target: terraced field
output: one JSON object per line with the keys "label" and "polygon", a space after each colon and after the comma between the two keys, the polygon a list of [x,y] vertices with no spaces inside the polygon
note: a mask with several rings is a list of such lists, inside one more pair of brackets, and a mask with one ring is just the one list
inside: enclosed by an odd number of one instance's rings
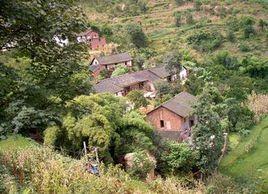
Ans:
{"label": "terraced field", "polygon": [[[146,13],[136,16],[122,16],[118,17],[108,16],[107,13],[94,10],[86,1],[83,1],[82,6],[84,7],[89,19],[89,22],[93,22],[100,25],[104,24],[111,27],[119,25],[125,25],[131,23],[140,23],[149,40],[149,47],[161,55],[173,49],[181,49],[188,50],[195,59],[203,59],[211,53],[201,53],[192,48],[186,41],[187,37],[192,34],[197,30],[203,30],[218,31],[223,35],[224,40],[221,46],[213,52],[224,49],[229,51],[234,54],[243,56],[247,56],[248,53],[239,51],[239,45],[245,43],[255,48],[250,51],[256,55],[264,56],[268,55],[266,51],[267,43],[267,38],[265,34],[258,34],[257,38],[251,37],[253,38],[244,41],[241,37],[241,32],[236,32],[237,41],[231,42],[225,39],[226,37],[227,29],[226,22],[228,17],[234,15],[238,18],[242,16],[253,16],[256,20],[256,26],[259,18],[268,19],[268,12],[264,4],[260,4],[255,1],[251,1],[251,3],[245,3],[238,1],[219,1],[217,5],[214,9],[216,13],[220,6],[226,7],[227,12],[226,17],[222,17],[218,14],[212,14],[208,9],[214,3],[203,5],[199,11],[195,10],[193,2],[187,3],[180,6],[176,5],[175,1],[171,0],[150,0],[148,3],[148,9]],[[174,13],[179,11],[183,14],[187,11],[191,12],[195,23],[189,24],[186,23],[184,18],[180,27],[175,27],[175,22]]]}

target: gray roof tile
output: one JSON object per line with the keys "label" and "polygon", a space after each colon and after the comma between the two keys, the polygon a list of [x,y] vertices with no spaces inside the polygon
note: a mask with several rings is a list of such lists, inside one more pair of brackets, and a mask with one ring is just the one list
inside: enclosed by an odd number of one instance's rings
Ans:
{"label": "gray roof tile", "polygon": [[131,56],[127,53],[119,53],[121,54],[117,54],[108,56],[98,57],[96,58],[99,62],[102,66],[103,65],[111,64],[124,62],[132,60]]}
{"label": "gray roof tile", "polygon": [[[173,98],[162,104],[150,112],[152,112],[157,109],[161,107],[163,107],[167,109],[184,118],[190,115],[193,110],[192,106],[194,105],[197,100],[197,98],[187,92],[181,92]],[[150,113],[149,111],[148,115]]]}

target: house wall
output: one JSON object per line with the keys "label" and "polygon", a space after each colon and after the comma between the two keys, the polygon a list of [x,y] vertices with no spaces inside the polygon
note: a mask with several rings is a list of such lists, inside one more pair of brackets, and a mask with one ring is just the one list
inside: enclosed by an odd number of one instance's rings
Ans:
{"label": "house wall", "polygon": [[180,80],[185,80],[186,79],[188,75],[187,70],[183,67],[181,71],[180,72],[179,77],[180,75]]}
{"label": "house wall", "polygon": [[[148,114],[147,115],[147,119],[150,124],[155,127],[156,130],[165,131],[179,131],[183,128],[184,122],[184,118],[174,113],[163,107],[158,107],[160,108],[156,109]],[[161,127],[161,121],[162,119],[164,123],[164,127]]]}

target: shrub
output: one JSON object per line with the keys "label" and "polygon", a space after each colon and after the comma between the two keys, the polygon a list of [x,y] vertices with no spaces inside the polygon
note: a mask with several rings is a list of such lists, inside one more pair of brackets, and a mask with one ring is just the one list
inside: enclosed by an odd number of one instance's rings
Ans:
{"label": "shrub", "polygon": [[234,31],[238,31],[240,27],[239,22],[239,20],[235,17],[228,17],[226,20],[226,25],[229,29],[230,30]]}
{"label": "shrub", "polygon": [[227,34],[227,38],[226,36],[227,40],[229,40],[231,42],[235,42],[236,38],[233,30],[228,30]]}
{"label": "shrub", "polygon": [[243,52],[247,52],[251,51],[250,47],[246,44],[245,43],[241,43],[239,46],[239,50]]}
{"label": "shrub", "polygon": [[142,91],[138,90],[134,90],[130,92],[129,92],[126,97],[133,103],[135,104],[135,108],[145,107],[149,104],[147,100],[144,96]]}
{"label": "shrub", "polygon": [[197,32],[192,35],[188,36],[187,41],[189,44],[193,45],[193,48],[202,52],[212,51],[217,48],[222,44],[223,38],[221,34],[219,32],[215,31],[211,32],[202,30]]}
{"label": "shrub", "polygon": [[201,8],[202,4],[201,0],[195,0],[194,2],[194,6],[195,10],[199,11]]}
{"label": "shrub", "polygon": [[186,11],[186,23],[189,24],[193,24],[194,23],[194,19],[192,13],[188,11],[187,13]]}
{"label": "shrub", "polygon": [[112,77],[114,77],[125,74],[129,72],[129,70],[126,66],[122,65],[120,66],[118,66],[113,72],[111,76]]}
{"label": "shrub", "polygon": [[134,153],[133,166],[130,167],[127,171],[129,174],[133,176],[141,179],[145,179],[150,171],[154,170],[155,166],[154,160],[153,162],[144,151],[139,151],[141,152],[136,152]]}
{"label": "shrub", "polygon": [[240,22],[240,26],[242,27],[244,34],[244,38],[249,38],[250,36],[255,34],[255,30],[253,24],[254,26],[255,20],[253,18],[249,17],[243,17]]}
{"label": "shrub", "polygon": [[164,148],[161,152],[161,162],[165,164],[161,166],[166,168],[166,172],[176,174],[183,172],[188,173],[186,172],[190,172],[195,165],[195,164],[197,157],[197,152],[191,149],[188,144],[184,143],[169,142],[165,142]]}
{"label": "shrub", "polygon": [[174,13],[175,21],[175,25],[176,27],[180,27],[181,25],[181,21],[182,17],[180,12],[176,12]]}
{"label": "shrub", "polygon": [[142,48],[147,46],[147,38],[141,27],[141,26],[134,24],[129,24],[127,27],[127,32],[130,36],[130,38],[133,44],[138,48]]}
{"label": "shrub", "polygon": [[223,66],[227,69],[231,70],[234,69],[238,69],[238,68],[240,64],[236,57],[230,55],[228,51],[221,51],[216,54],[216,55],[212,60],[214,64],[218,64]]}

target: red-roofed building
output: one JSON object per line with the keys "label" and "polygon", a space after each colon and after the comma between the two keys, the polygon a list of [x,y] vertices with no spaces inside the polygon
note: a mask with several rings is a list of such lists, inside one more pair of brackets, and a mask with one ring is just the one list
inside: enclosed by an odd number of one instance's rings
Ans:
{"label": "red-roofed building", "polygon": [[79,42],[88,43],[92,50],[96,50],[102,48],[104,48],[106,45],[106,41],[105,37],[100,37],[98,32],[92,30],[88,30],[85,32],[81,33],[77,35],[77,41]]}

